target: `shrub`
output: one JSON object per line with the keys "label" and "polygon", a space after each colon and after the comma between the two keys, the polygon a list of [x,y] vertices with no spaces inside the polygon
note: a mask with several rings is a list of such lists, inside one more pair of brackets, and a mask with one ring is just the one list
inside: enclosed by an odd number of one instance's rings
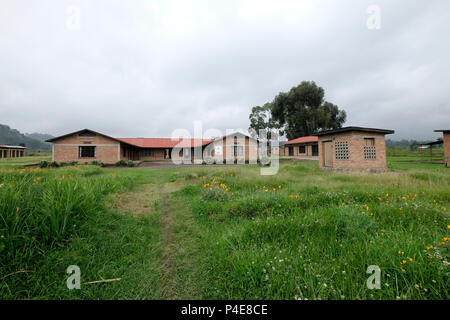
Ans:
{"label": "shrub", "polygon": [[49,165],[50,164],[46,161],[41,161],[39,165],[40,168],[47,168]]}
{"label": "shrub", "polygon": [[128,164],[123,160],[121,160],[117,162],[116,161],[115,165],[120,167],[121,166],[125,166]]}
{"label": "shrub", "polygon": [[135,165],[133,161],[128,161],[127,166],[130,167],[134,167]]}
{"label": "shrub", "polygon": [[103,162],[99,161],[92,161],[91,164],[97,166],[104,167],[105,165]]}
{"label": "shrub", "polygon": [[49,165],[50,167],[57,168],[61,166],[56,162],[56,161],[52,161]]}

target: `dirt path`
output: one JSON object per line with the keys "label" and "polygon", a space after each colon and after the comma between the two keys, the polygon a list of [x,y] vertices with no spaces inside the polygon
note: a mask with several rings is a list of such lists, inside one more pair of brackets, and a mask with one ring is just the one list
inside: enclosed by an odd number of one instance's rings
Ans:
{"label": "dirt path", "polygon": [[178,299],[195,299],[201,297],[203,278],[199,262],[202,255],[201,247],[200,232],[196,222],[189,208],[182,199],[172,194],[192,182],[182,179],[172,182],[167,182],[167,178],[162,174],[152,177],[152,183],[140,185],[135,190],[122,194],[117,195],[117,204],[120,211],[127,212],[136,217],[158,215],[160,238],[160,254],[158,260],[160,279],[157,284],[152,284],[153,288],[148,289],[158,291],[161,299],[171,300]]}
{"label": "dirt path", "polygon": [[159,195],[159,199],[161,214],[163,237],[162,245],[163,247],[163,251],[161,264],[163,276],[167,282],[166,283],[165,290],[163,291],[164,299],[172,300],[176,298],[175,291],[176,283],[176,279],[173,275],[174,270],[175,266],[174,257],[174,246],[175,244],[174,239],[175,239],[173,227],[173,217],[171,211],[169,207],[167,198],[171,195],[166,185],[160,189]]}

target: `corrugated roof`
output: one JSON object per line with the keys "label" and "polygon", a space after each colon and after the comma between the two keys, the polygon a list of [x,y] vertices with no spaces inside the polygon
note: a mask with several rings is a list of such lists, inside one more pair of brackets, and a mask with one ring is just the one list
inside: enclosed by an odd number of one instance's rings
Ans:
{"label": "corrugated roof", "polygon": [[172,140],[172,138],[117,138],[117,140],[142,148],[163,148],[186,147],[196,147],[205,146],[215,140],[213,139],[194,139],[190,138],[178,139]]}
{"label": "corrugated roof", "polygon": [[292,144],[307,143],[314,142],[318,142],[318,137],[316,136],[304,136],[306,137],[302,137],[292,140],[291,140],[285,143],[285,145]]}
{"label": "corrugated roof", "polygon": [[346,132],[352,131],[369,132],[387,134],[392,134],[396,132],[394,130],[384,129],[373,128],[359,127],[351,126],[349,127],[345,127],[333,130],[328,130],[315,133],[314,135],[319,136],[327,135],[332,134]]}
{"label": "corrugated roof", "polygon": [[0,148],[4,148],[19,149],[26,149],[26,147],[20,146],[3,145],[0,145]]}

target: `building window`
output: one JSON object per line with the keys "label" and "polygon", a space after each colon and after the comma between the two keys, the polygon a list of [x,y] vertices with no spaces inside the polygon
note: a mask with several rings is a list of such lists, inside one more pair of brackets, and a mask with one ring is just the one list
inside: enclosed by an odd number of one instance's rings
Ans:
{"label": "building window", "polygon": [[306,146],[299,146],[299,153],[303,154],[306,153]]}
{"label": "building window", "polygon": [[233,156],[243,156],[244,154],[243,150],[243,146],[233,146]]}
{"label": "building window", "polygon": [[96,156],[96,147],[94,146],[80,146],[79,149],[79,158],[95,158]]}
{"label": "building window", "polygon": [[376,147],[364,147],[364,159],[367,160],[376,160]]}
{"label": "building window", "polygon": [[154,149],[144,149],[143,152],[143,156],[146,157],[155,157],[155,153]]}
{"label": "building window", "polygon": [[336,142],[335,145],[335,159],[338,160],[347,160],[349,159],[349,155],[348,142]]}
{"label": "building window", "polygon": [[364,138],[365,146],[368,147],[374,147],[375,145],[375,138]]}

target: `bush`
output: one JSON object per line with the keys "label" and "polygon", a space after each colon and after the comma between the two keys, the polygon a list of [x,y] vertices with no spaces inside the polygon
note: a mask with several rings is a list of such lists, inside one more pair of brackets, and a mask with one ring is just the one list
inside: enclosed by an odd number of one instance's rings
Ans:
{"label": "bush", "polygon": [[69,162],[64,162],[60,163],[60,166],[63,167],[70,166],[74,166],[78,165],[78,162],[76,161],[73,161]]}
{"label": "bush", "polygon": [[39,165],[40,168],[47,168],[49,164],[47,161],[41,161]]}
{"label": "bush", "polygon": [[99,161],[92,161],[91,164],[97,166],[104,167],[105,165],[103,162]]}
{"label": "bush", "polygon": [[61,166],[55,161],[52,161],[49,165],[49,167],[57,168]]}
{"label": "bush", "polygon": [[133,161],[128,161],[127,166],[130,167],[134,167],[135,165]]}
{"label": "bush", "polygon": [[127,163],[123,160],[121,160],[117,162],[116,161],[115,165],[120,167],[125,166],[127,166]]}

